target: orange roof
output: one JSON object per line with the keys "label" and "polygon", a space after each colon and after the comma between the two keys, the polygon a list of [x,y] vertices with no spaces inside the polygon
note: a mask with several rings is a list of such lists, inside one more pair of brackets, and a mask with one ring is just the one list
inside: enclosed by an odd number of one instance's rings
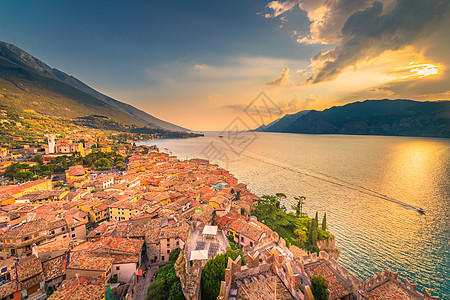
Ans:
{"label": "orange roof", "polygon": [[32,181],[19,185],[10,185],[8,186],[0,187],[0,194],[13,194],[11,195],[17,194],[21,192],[26,189],[30,188],[43,183],[48,182],[50,183],[52,181],[49,179],[41,179]]}

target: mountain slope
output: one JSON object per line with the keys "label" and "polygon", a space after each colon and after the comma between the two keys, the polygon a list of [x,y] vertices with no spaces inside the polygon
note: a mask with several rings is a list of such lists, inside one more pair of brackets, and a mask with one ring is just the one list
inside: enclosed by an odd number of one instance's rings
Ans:
{"label": "mountain slope", "polygon": [[[128,104],[116,100],[98,92],[72,76],[51,67],[17,47],[11,44],[0,42],[0,87],[3,91],[0,100],[13,97],[29,98],[22,93],[31,93],[32,98],[42,101],[32,101],[33,105],[19,102],[15,105],[22,105],[26,109],[34,109],[40,112],[52,113],[60,115],[62,111],[66,113],[68,117],[83,116],[101,113],[122,122],[136,125],[160,128],[177,131],[186,129],[154,117]],[[76,107],[78,101],[83,107]],[[48,99],[42,99],[44,94]]]}
{"label": "mountain slope", "polygon": [[418,136],[439,137],[450,137],[450,101],[424,102],[409,100],[385,100],[368,100],[361,102],[357,102],[335,107],[321,111],[311,111],[293,120],[292,118],[282,124],[278,121],[263,131],[276,132],[301,133],[318,134],[349,134],[372,135]]}
{"label": "mountain slope", "polygon": [[287,129],[290,125],[291,124],[300,117],[310,112],[310,110],[303,110],[305,111],[301,111],[294,114],[287,114],[281,118],[278,119],[265,126],[265,125],[262,126],[255,130],[256,131],[264,131],[281,132]]}

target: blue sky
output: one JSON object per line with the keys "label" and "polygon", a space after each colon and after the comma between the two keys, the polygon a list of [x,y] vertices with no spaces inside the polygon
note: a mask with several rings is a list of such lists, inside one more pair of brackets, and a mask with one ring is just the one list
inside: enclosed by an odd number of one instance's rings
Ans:
{"label": "blue sky", "polygon": [[[418,23],[417,32],[433,30],[434,37],[406,32],[407,18],[398,20],[406,27],[388,23],[403,12],[413,17],[416,12],[400,0],[384,0],[380,7],[373,1],[357,0],[341,0],[332,5],[324,1],[159,1],[2,1],[0,15],[0,40],[16,45],[49,65],[76,77],[96,89],[119,100],[132,104],[158,117],[182,126],[198,130],[212,129],[219,130],[241,112],[239,107],[243,107],[263,90],[288,114],[303,109],[320,109],[354,100],[385,98],[412,98],[425,100],[448,96],[448,90],[442,87],[448,82],[445,70],[448,64],[447,55],[434,48],[424,50],[421,45],[433,39],[432,44],[447,43],[438,29],[446,25],[445,17],[438,15],[440,11],[449,11],[445,1],[432,0],[426,4],[436,10],[425,11],[416,0],[409,3],[425,16]],[[435,89],[420,88],[412,94],[405,87],[425,78],[414,74],[415,67],[433,74]],[[380,43],[393,32],[398,42],[394,44]],[[353,45],[367,45],[369,33],[371,27],[370,47]],[[375,25],[367,24],[367,18]]]}
{"label": "blue sky", "polygon": [[[2,1],[1,31],[2,39],[18,46],[52,66],[83,78],[90,83],[123,85],[149,83],[141,78],[145,69],[162,67],[168,63],[221,64],[227,57],[240,56],[257,56],[308,60],[317,50],[316,45],[301,50],[288,33],[276,31],[277,20],[268,21],[256,13],[264,11],[266,3],[262,1],[181,1],[177,2],[119,1]],[[305,16],[302,20],[306,28],[307,21]]]}

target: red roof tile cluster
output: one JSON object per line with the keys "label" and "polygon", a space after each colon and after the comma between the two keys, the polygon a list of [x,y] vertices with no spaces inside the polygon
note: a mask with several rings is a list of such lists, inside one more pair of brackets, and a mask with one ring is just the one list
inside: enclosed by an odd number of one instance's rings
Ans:
{"label": "red roof tile cluster", "polygon": [[133,254],[138,255],[142,249],[144,241],[136,239],[121,238],[113,237],[107,237],[91,244],[90,250],[95,251],[93,250],[110,251],[114,251],[121,252],[125,254]]}
{"label": "red roof tile cluster", "polygon": [[65,275],[65,272],[67,264],[67,255],[63,255],[58,257],[57,257],[44,262],[42,264],[44,279],[45,281],[49,281],[51,280],[62,276]]}
{"label": "red roof tile cluster", "polygon": [[110,269],[115,258],[108,256],[100,256],[93,253],[88,252],[83,255],[75,259],[71,260],[70,264],[67,267],[67,269],[85,270],[106,271]]}
{"label": "red roof tile cluster", "polygon": [[389,280],[369,291],[364,293],[364,296],[368,298],[366,299],[373,300],[393,299],[398,300],[417,300],[422,299],[418,295],[407,290],[402,286],[398,283],[391,280]]}
{"label": "red roof tile cluster", "polygon": [[98,278],[80,277],[78,278],[67,279],[63,281],[57,291],[56,291],[47,299],[52,300],[87,300],[85,299],[94,300],[99,300],[104,299],[107,288],[102,280]]}

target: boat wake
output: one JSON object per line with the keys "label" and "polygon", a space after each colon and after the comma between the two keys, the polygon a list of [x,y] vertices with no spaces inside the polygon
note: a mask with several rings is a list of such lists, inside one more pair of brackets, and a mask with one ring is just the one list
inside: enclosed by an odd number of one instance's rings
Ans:
{"label": "boat wake", "polygon": [[242,155],[255,159],[264,163],[295,172],[299,174],[317,179],[330,184],[349,189],[356,191],[360,193],[368,195],[391,202],[399,205],[407,209],[416,211],[421,214],[425,214],[425,212],[422,208],[415,206],[409,204],[383,194],[376,191],[372,189],[359,185],[354,184],[350,182],[328,175],[324,173],[305,168],[301,168],[270,159],[250,151],[246,150]]}

